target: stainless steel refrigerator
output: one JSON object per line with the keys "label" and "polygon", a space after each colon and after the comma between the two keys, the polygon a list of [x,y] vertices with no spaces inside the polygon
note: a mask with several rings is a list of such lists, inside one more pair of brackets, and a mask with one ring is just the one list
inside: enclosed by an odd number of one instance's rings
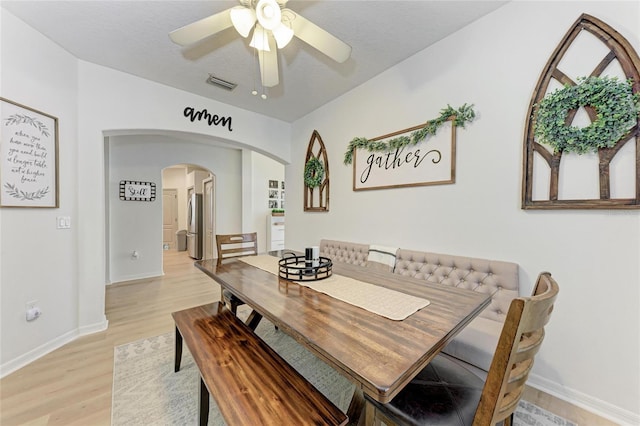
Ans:
{"label": "stainless steel refrigerator", "polygon": [[202,217],[203,215],[202,194],[192,194],[188,202],[188,208],[187,217],[188,221],[187,234],[187,247],[189,256],[195,259],[202,259],[203,223]]}

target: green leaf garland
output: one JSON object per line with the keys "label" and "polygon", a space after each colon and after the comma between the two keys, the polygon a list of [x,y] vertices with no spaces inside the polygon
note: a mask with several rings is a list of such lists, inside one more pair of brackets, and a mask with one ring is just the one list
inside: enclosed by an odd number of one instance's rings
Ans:
{"label": "green leaf garland", "polygon": [[[638,115],[640,111],[640,94],[632,92],[632,80],[620,81],[615,77],[597,77],[579,78],[577,85],[567,85],[548,94],[539,102],[535,118],[534,134],[538,143],[550,145],[555,153],[562,152],[574,152],[580,154],[591,152],[596,152],[600,148],[612,148],[621,139],[624,134],[638,122]],[[574,110],[588,105],[596,110],[597,117],[590,125],[581,128],[564,124],[570,110]]]}
{"label": "green leaf garland", "polygon": [[442,109],[438,118],[428,121],[423,128],[413,132],[408,136],[401,136],[385,141],[371,141],[365,138],[359,137],[354,138],[349,144],[344,156],[344,164],[348,165],[352,163],[354,149],[366,149],[370,152],[389,152],[402,147],[410,145],[415,145],[426,139],[428,136],[435,135],[438,129],[447,121],[452,118],[452,125],[456,127],[465,127],[466,123],[473,121],[475,117],[475,113],[473,109],[473,105],[469,105],[465,104],[457,109],[455,109],[448,104],[446,108]]}

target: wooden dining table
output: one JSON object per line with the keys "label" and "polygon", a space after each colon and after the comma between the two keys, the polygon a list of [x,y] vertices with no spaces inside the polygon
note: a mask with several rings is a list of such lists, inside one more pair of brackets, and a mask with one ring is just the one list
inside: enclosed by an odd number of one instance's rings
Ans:
{"label": "wooden dining table", "polygon": [[[196,261],[195,266],[243,301],[253,310],[247,322],[254,328],[263,316],[355,384],[356,389],[347,413],[352,424],[356,424],[365,411],[363,393],[382,403],[388,402],[444,348],[448,342],[482,311],[490,302],[490,295],[443,285],[359,266],[338,262],[333,263],[333,273],[429,300],[430,304],[402,320],[392,320],[291,281],[282,279],[277,275],[244,262],[236,257],[218,265],[215,259]],[[279,256],[281,252],[271,252],[272,255]]]}

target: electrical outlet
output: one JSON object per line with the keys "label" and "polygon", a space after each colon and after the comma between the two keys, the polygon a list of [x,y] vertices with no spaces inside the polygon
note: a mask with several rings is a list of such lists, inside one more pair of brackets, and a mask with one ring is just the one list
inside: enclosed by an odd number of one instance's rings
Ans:
{"label": "electrical outlet", "polygon": [[33,300],[35,301],[30,301],[26,303],[26,321],[33,321],[37,319],[42,315],[42,311],[41,310],[37,305],[37,300]]}
{"label": "electrical outlet", "polygon": [[29,321],[33,321],[39,318],[42,314],[42,312],[39,307],[36,307],[26,312],[26,320]]}

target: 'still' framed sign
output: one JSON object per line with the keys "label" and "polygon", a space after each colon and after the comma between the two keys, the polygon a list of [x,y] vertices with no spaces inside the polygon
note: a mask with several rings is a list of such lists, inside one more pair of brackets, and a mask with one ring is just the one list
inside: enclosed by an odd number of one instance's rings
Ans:
{"label": "'still' framed sign", "polygon": [[[455,183],[455,161],[456,129],[449,120],[433,135],[415,145],[408,145],[386,152],[371,152],[365,149],[354,149],[353,158],[353,191],[432,185],[449,184]],[[383,141],[421,129],[424,124],[375,138],[370,141]]]}
{"label": "'still' framed sign", "polygon": [[149,182],[129,181],[123,179],[120,183],[119,188],[120,199],[126,201],[154,201],[156,196],[156,187],[155,183]]}

